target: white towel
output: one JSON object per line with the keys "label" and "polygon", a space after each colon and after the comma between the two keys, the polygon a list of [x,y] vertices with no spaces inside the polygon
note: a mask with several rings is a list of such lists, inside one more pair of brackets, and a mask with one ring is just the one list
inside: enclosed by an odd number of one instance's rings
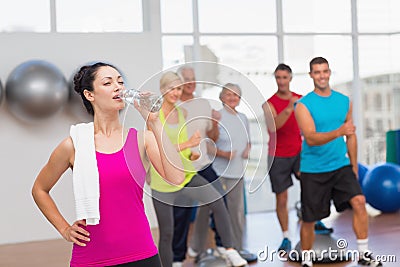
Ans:
{"label": "white towel", "polygon": [[89,225],[94,225],[98,224],[100,219],[99,204],[99,176],[97,164],[94,137],[94,128],[93,121],[89,123],[83,123],[71,126],[70,131],[70,135],[73,141],[75,150],[75,157],[73,171],[73,187],[75,199],[75,207],[77,220],[85,219],[88,226]]}

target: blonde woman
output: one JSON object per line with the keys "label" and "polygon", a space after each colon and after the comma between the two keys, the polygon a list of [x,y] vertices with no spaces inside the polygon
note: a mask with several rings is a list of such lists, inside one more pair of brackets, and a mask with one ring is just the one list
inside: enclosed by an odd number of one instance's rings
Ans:
{"label": "blonde woman", "polygon": [[180,154],[185,173],[185,180],[179,185],[173,185],[163,180],[155,170],[151,168],[151,180],[150,185],[152,189],[153,202],[157,216],[160,233],[159,250],[162,263],[164,267],[171,267],[173,263],[173,236],[174,232],[173,205],[186,206],[193,206],[196,200],[209,207],[214,213],[216,226],[220,234],[223,245],[226,249],[226,256],[231,262],[233,266],[245,266],[247,263],[233,247],[232,240],[232,229],[230,226],[229,216],[221,195],[216,190],[207,180],[198,174],[190,161],[198,157],[193,155],[190,148],[199,145],[200,141],[200,136],[198,132],[189,138],[187,134],[187,130],[185,125],[187,112],[176,105],[182,93],[182,82],[179,76],[173,72],[167,72],[161,77],[160,84],[160,90],[163,95],[163,104],[159,114],[159,118],[167,135]]}

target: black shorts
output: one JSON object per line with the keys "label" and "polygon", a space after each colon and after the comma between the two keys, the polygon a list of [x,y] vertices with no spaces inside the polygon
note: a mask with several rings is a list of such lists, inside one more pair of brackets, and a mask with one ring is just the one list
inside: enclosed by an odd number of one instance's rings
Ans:
{"label": "black shorts", "polygon": [[293,185],[292,174],[299,178],[297,175],[299,171],[300,165],[300,155],[297,155],[293,157],[268,157],[269,175],[270,178],[272,191],[277,194],[281,193],[288,189],[289,187]]}
{"label": "black shorts", "polygon": [[158,254],[157,254],[154,256],[141,260],[133,262],[122,264],[110,266],[113,267],[150,267],[148,266],[155,267],[162,267],[161,262]]}
{"label": "black shorts", "polygon": [[320,220],[329,216],[330,212],[331,200],[333,200],[335,207],[338,212],[344,211],[345,209],[350,208],[350,199],[357,195],[362,195],[362,190],[351,166],[346,166],[333,171],[322,173],[306,173],[302,172],[300,177],[301,187],[301,197],[302,219],[306,222],[312,222]]}

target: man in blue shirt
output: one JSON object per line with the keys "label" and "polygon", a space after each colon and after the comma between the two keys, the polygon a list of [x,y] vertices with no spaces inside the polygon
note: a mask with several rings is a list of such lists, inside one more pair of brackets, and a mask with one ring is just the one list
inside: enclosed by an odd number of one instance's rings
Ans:
{"label": "man in blue shirt", "polygon": [[352,120],[352,105],[348,97],[330,88],[329,81],[331,73],[328,61],[321,57],[316,57],[310,61],[310,76],[313,80],[314,90],[299,100],[295,110],[295,115],[301,131],[304,137],[300,159],[301,183],[302,223],[300,231],[303,267],[312,267],[311,255],[308,251],[312,249],[315,236],[314,231],[315,222],[330,215],[331,199],[339,212],[351,207],[353,211],[353,228],[357,239],[358,249],[360,253],[359,264],[369,266],[382,266],[382,264],[374,259],[368,249],[368,217],[365,205],[366,201],[357,179],[357,138],[355,132],[355,127]]}

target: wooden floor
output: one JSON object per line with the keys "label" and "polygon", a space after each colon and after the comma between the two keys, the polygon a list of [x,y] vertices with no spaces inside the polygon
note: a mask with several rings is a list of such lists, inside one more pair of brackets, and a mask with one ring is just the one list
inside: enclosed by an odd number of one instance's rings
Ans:
{"label": "wooden floor", "polygon": [[[7,245],[0,246],[0,267],[64,267],[69,266],[69,261],[71,248],[71,244],[60,239],[46,241]],[[391,261],[392,262],[385,262],[383,266],[400,266],[400,213],[388,214],[380,214],[369,208],[370,217],[369,244],[375,255],[379,255]],[[256,213],[247,215],[247,225],[246,246],[248,250],[254,253],[267,248],[271,251],[278,247],[282,239],[275,213],[272,212],[268,213]],[[351,228],[351,211],[340,214],[334,213],[328,218],[323,221],[328,225],[334,227],[334,232],[332,235],[336,238],[344,238],[348,243],[351,250],[356,249],[356,241]],[[281,267],[294,266],[301,266],[298,263],[281,261],[276,258],[269,257],[266,261],[250,264],[250,267],[263,266]],[[299,241],[299,226],[295,211],[290,211],[290,228],[292,243],[293,247]],[[356,262],[348,261],[348,262],[333,264],[316,264],[313,266],[329,266],[344,267],[357,266]],[[184,263],[184,267],[192,267],[196,266],[192,259],[187,259]],[[210,230],[210,244],[212,244],[212,235]],[[154,235],[156,239],[158,234],[155,230]]]}

